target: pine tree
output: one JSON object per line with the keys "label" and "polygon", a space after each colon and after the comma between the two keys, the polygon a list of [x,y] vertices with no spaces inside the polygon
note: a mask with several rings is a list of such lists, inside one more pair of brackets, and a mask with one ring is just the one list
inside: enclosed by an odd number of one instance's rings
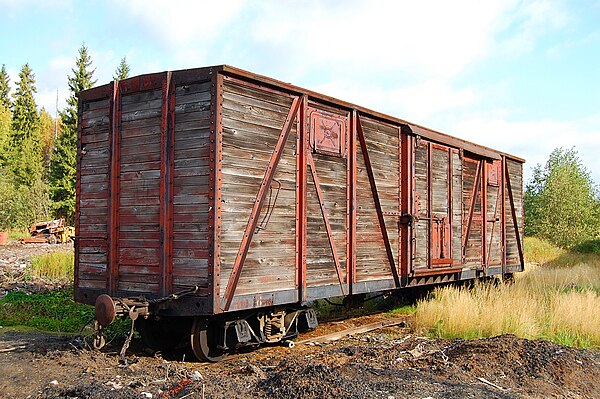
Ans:
{"label": "pine tree", "polygon": [[10,109],[11,105],[10,96],[10,79],[7,72],[4,64],[3,64],[0,71],[0,105],[4,106],[5,108]]}
{"label": "pine tree", "polygon": [[122,80],[128,78],[130,73],[130,67],[127,62],[125,55],[121,60],[115,72],[115,75],[113,76],[114,80]]}
{"label": "pine tree", "polygon": [[78,101],[75,93],[91,88],[97,81],[91,79],[96,69],[91,69],[92,60],[86,47],[83,43],[79,50],[75,68],[71,70],[73,75],[68,77],[68,83],[71,94],[67,101],[67,108],[61,112],[62,131],[55,145],[55,149],[52,155],[49,179],[51,187],[51,197],[54,202],[55,213],[57,217],[62,217],[72,223],[75,210],[75,189],[76,167],[77,135],[77,117]]}
{"label": "pine tree", "polygon": [[39,116],[33,93],[37,92],[35,85],[35,76],[27,62],[21,70],[19,74],[19,81],[17,84],[17,91],[13,94],[14,100],[12,113],[13,145],[17,146],[26,138],[32,137],[38,126],[39,120]]}

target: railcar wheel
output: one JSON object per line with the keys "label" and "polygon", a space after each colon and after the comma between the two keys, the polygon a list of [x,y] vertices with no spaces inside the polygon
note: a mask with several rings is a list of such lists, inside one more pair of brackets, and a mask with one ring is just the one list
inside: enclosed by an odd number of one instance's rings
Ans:
{"label": "railcar wheel", "polygon": [[227,353],[218,347],[218,331],[215,327],[210,325],[206,319],[198,317],[194,319],[191,331],[191,345],[194,354],[200,361],[217,362],[226,357]]}

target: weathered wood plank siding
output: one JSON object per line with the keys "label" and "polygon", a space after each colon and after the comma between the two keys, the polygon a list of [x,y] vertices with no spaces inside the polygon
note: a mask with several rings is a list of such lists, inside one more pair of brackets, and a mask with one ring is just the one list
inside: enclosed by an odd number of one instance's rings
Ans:
{"label": "weathered wood plank siding", "polygon": [[480,166],[480,161],[464,156],[463,161],[463,237],[467,237],[466,246],[463,250],[465,255],[464,264],[479,267],[482,263],[482,206],[481,202],[482,194]]}
{"label": "weathered wood plank siding", "polygon": [[[223,94],[222,117],[223,133],[222,200],[221,261],[220,278],[221,296],[225,291],[261,183],[284,124],[292,102],[290,97],[245,86],[225,80]],[[242,269],[236,295],[291,289],[295,287],[295,184],[296,162],[295,158],[296,130],[294,126],[289,136],[261,212],[258,224]]]}
{"label": "weathered wood plank siding", "polygon": [[502,231],[501,220],[502,212],[501,189],[502,185],[501,176],[501,161],[486,162],[488,170],[487,177],[487,186],[486,235],[487,255],[486,266],[496,266],[502,264]]}
{"label": "weathered wood plank siding", "polygon": [[454,266],[458,266],[462,264],[463,216],[462,218],[463,211],[462,202],[463,184],[462,173],[463,175],[462,161],[460,157],[459,151],[453,151],[452,158],[452,240],[452,258]]}
{"label": "weathered wood plank siding", "polygon": [[160,169],[161,157],[160,132],[162,109],[162,90],[152,90],[123,95],[121,99],[120,161],[118,223],[119,228],[118,243],[118,274],[117,289],[123,291],[137,290],[147,293],[159,293],[160,241]]}
{"label": "weathered wood plank siding", "polygon": [[83,103],[80,117],[81,129],[80,144],[77,155],[79,160],[80,178],[78,241],[78,287],[94,289],[101,289],[106,288],[108,251],[107,239],[108,235],[109,193],[108,187],[110,176],[109,170],[110,160],[110,119],[111,105],[109,99],[105,99]]}
{"label": "weathered wood plank siding", "polygon": [[[523,163],[517,158],[319,94],[226,66],[139,76],[86,91],[80,96],[77,199],[76,298],[90,304],[100,292],[116,296],[147,295],[155,298],[197,286],[199,291],[168,310],[194,316],[290,303],[317,298],[452,281],[520,270],[523,223]],[[280,141],[282,131],[289,132],[285,142]],[[256,227],[248,231],[253,213]]]}
{"label": "weathered wood plank siding", "polygon": [[429,226],[429,217],[430,213],[429,206],[429,177],[428,173],[429,167],[429,157],[428,153],[429,147],[429,142],[420,139],[415,148],[415,163],[414,167],[415,181],[415,216],[420,218],[414,225],[414,234],[415,238],[413,248],[413,270],[427,269],[429,262],[429,245],[430,241]]}
{"label": "weathered wood plank siding", "polygon": [[173,224],[172,255],[173,291],[179,291],[194,286],[198,286],[202,295],[208,294],[208,233],[208,219],[209,165],[210,139],[209,141],[211,95],[210,90],[210,82],[198,82],[175,87],[173,183]]}
{"label": "weathered wood plank siding", "polygon": [[[357,208],[356,281],[363,281],[389,279],[393,278],[386,252],[382,232],[378,223],[374,200],[367,173],[363,154],[359,144],[357,150],[357,180],[356,184]],[[399,212],[399,128],[363,116],[361,121],[381,207],[383,212]],[[398,216],[384,215],[385,224],[396,267],[399,265],[398,250],[399,241]]]}
{"label": "weathered wood plank siding", "polygon": [[506,189],[505,201],[506,213],[506,261],[508,265],[520,264],[516,233],[520,235],[521,243],[523,242],[523,187],[522,164],[512,160],[508,159],[506,161],[514,202],[515,211],[519,228],[519,232],[515,232],[514,225],[512,217],[510,200],[508,193],[508,186]]}
{"label": "weathered wood plank siding", "polygon": [[[314,153],[313,157],[316,171],[318,177],[327,215],[329,221],[344,282],[346,277],[346,159],[332,156]],[[308,172],[307,192],[307,254],[306,279],[307,287],[312,287],[324,285],[339,285],[339,280],[336,269],[331,248],[312,175]]]}

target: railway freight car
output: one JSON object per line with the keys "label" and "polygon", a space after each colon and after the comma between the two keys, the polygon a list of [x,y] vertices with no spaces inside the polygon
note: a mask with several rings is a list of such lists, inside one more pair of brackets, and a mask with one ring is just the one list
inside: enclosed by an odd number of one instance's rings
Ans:
{"label": "railway freight car", "polygon": [[227,66],[220,66],[136,76],[79,93],[75,281],[75,300],[96,306],[97,327],[101,330],[121,314],[136,320],[144,340],[153,347],[168,347],[185,335],[199,359],[217,360],[229,351],[244,346],[293,339],[300,331],[316,327],[316,315],[307,304],[316,299],[334,297],[359,298],[364,294],[498,275],[508,275],[523,270],[523,202],[522,159],[416,125],[409,122],[272,79]]}

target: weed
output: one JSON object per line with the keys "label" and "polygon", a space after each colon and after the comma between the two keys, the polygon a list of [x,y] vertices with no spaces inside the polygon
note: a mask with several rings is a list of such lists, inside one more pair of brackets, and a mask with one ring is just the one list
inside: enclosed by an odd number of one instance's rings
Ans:
{"label": "weed", "polygon": [[74,255],[72,251],[58,251],[33,257],[30,269],[30,273],[39,277],[46,277],[55,280],[73,279],[74,271]]}

